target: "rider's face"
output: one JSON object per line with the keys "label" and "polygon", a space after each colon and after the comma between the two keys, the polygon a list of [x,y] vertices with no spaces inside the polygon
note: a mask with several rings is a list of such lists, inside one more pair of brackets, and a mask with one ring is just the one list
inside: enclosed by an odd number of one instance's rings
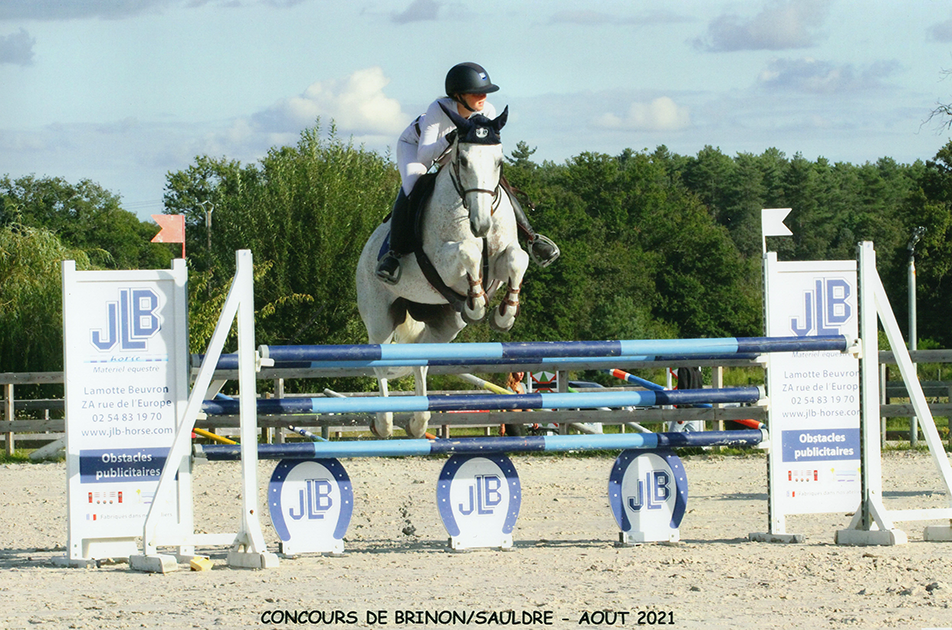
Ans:
{"label": "rider's face", "polygon": [[462,94],[462,99],[473,111],[480,112],[484,109],[487,98],[487,94]]}

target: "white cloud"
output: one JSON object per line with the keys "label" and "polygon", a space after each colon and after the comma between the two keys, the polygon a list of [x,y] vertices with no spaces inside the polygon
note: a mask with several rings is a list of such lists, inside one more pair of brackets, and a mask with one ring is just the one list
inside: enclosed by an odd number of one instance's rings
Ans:
{"label": "white cloud", "polygon": [[409,121],[409,116],[404,114],[398,101],[385,95],[384,89],[391,81],[378,66],[356,71],[345,79],[315,82],[300,95],[280,101],[266,110],[252,117],[253,124],[266,131],[297,131],[314,124],[318,117],[327,125],[333,120],[339,131],[360,135],[390,135],[395,139]]}
{"label": "white cloud", "polygon": [[652,131],[675,131],[687,128],[691,125],[689,108],[678,106],[670,97],[660,97],[648,103],[633,102],[624,116],[618,116],[613,113],[605,113],[594,120],[594,126],[610,129]]}
{"label": "white cloud", "polygon": [[723,52],[743,50],[780,50],[806,48],[814,45],[820,37],[819,30],[828,15],[831,0],[769,0],[758,14],[746,20],[734,14],[723,14],[710,23],[706,35],[693,41],[696,49],[714,52]]}

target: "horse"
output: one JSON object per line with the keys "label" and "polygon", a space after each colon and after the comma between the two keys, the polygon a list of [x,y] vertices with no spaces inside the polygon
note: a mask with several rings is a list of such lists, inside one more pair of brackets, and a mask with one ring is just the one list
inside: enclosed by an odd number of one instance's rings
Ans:
{"label": "horse", "polygon": [[[503,151],[499,134],[508,117],[508,108],[493,121],[478,113],[467,120],[450,110],[444,109],[456,126],[456,136],[448,149],[447,160],[435,176],[432,193],[421,208],[421,246],[414,256],[406,255],[401,258],[402,275],[396,286],[382,282],[374,273],[378,258],[386,252],[390,225],[389,218],[376,228],[363,247],[356,271],[358,309],[372,344],[405,343],[449,343],[467,324],[480,322],[489,315],[491,327],[501,331],[511,330],[519,310],[519,293],[530,256],[519,247],[513,203],[507,190],[500,185]],[[426,365],[409,368],[374,368],[381,395],[389,396],[388,380],[413,373],[415,394],[426,396]],[[419,438],[425,436],[430,412],[415,412],[405,430],[409,436]],[[370,429],[380,438],[390,438],[393,433],[392,413],[378,413]],[[490,299],[504,285],[506,292],[498,307],[490,312]]]}

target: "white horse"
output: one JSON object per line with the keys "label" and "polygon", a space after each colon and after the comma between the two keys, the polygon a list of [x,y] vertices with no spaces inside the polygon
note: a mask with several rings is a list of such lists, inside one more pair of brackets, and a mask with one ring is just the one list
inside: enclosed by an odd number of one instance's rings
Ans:
{"label": "white horse", "polygon": [[[422,211],[422,250],[445,285],[441,292],[428,281],[416,257],[408,254],[401,259],[402,272],[397,285],[386,284],[375,276],[376,260],[388,250],[384,245],[389,233],[389,220],[376,229],[363,248],[356,272],[358,307],[371,344],[402,343],[448,343],[468,324],[481,321],[489,314],[489,300],[502,285],[508,286],[499,307],[491,313],[491,326],[502,331],[511,330],[519,309],[519,292],[530,257],[518,245],[516,223],[509,195],[500,185],[503,149],[498,135],[508,116],[508,108],[494,120],[478,115],[465,119],[447,110],[457,127],[457,138],[449,150],[449,160],[436,176],[433,192]],[[388,396],[388,380],[414,372],[416,395],[426,395],[426,366],[409,368],[375,369],[381,395]],[[406,428],[410,437],[424,437],[430,416],[429,412],[416,412]],[[378,413],[372,429],[380,437],[391,437],[393,430],[392,413]]]}

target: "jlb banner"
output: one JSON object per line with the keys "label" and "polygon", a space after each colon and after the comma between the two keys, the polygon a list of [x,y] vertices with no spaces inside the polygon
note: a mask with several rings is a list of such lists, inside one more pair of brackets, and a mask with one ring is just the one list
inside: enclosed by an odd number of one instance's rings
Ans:
{"label": "jlb banner", "polygon": [[[767,391],[770,403],[769,427],[771,438],[772,525],[776,534],[783,531],[783,515],[850,511],[857,506],[860,491],[859,368],[857,358],[836,352],[771,353],[767,367]],[[775,253],[768,253],[765,262],[766,296],[766,332],[768,336],[812,336],[845,335],[854,340],[858,335],[857,286],[856,263],[852,261],[778,262]]]}
{"label": "jlb banner", "polygon": [[[171,271],[76,271],[73,261],[63,262],[64,345],[69,532],[69,560],[125,556],[136,551],[135,538],[142,535],[145,520],[188,392],[186,309],[186,272],[184,261],[176,260]],[[191,531],[190,513],[178,515],[179,524]],[[187,483],[187,460],[179,482]],[[178,505],[168,505],[169,515],[177,515]]]}

